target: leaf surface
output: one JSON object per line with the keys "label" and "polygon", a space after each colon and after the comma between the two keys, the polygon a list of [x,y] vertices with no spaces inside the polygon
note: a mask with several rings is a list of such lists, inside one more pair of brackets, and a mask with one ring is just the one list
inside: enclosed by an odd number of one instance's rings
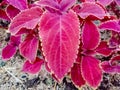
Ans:
{"label": "leaf surface", "polygon": [[28,59],[25,63],[24,63],[22,71],[29,73],[34,74],[38,73],[40,71],[41,67],[44,62],[43,60],[37,57],[36,58],[36,59],[34,63],[30,63]]}
{"label": "leaf surface", "polygon": [[80,64],[76,63],[74,63],[74,65],[71,70],[71,78],[75,85],[79,86],[80,87],[85,84],[85,81],[82,76],[81,71],[81,62]]}
{"label": "leaf surface", "polygon": [[20,54],[23,56],[32,63],[34,62],[37,54],[38,47],[39,41],[37,37],[33,35],[29,34],[24,41],[20,44],[19,48],[20,50]]}
{"label": "leaf surface", "polygon": [[5,11],[0,9],[0,19],[10,21],[10,19],[7,15]]}
{"label": "leaf surface", "polygon": [[15,7],[19,9],[20,10],[28,9],[27,8],[27,0],[7,0],[9,3],[10,4]]}
{"label": "leaf surface", "polygon": [[97,59],[91,56],[83,56],[81,64],[82,72],[83,77],[89,85],[95,88],[100,84],[102,77],[102,71],[99,65],[100,63]]}
{"label": "leaf surface", "polygon": [[104,18],[105,14],[105,12],[103,8],[101,7],[99,7],[101,6],[94,3],[92,3],[88,2],[90,3],[87,2],[85,3],[83,3],[81,8],[78,14],[80,17],[84,19],[91,15],[95,16],[96,17],[101,19]]}
{"label": "leaf surface", "polygon": [[83,45],[83,49],[84,48],[88,50],[92,50],[96,48],[98,46],[99,42],[100,35],[97,28],[95,24],[90,21],[86,21],[83,28],[82,36],[83,40],[82,38]]}
{"label": "leaf surface", "polygon": [[34,7],[30,9],[27,9],[18,14],[12,21],[9,27],[10,32],[15,35],[21,28],[34,29],[40,20],[43,10],[42,12],[41,8],[37,7]]}
{"label": "leaf surface", "polygon": [[113,0],[98,0],[98,1],[101,5],[106,6],[110,4]]}
{"label": "leaf surface", "polygon": [[[51,13],[47,12],[46,11],[42,17],[40,24],[40,31],[39,36],[40,34],[42,44],[43,52],[45,56],[46,60],[48,63],[48,65],[55,75],[56,75],[59,80],[63,78],[64,76],[69,70],[72,66],[74,61],[75,61],[78,47],[79,47],[79,22],[78,18],[74,12],[73,11],[69,11],[68,13],[61,15]],[[72,23],[69,23],[70,22]]]}
{"label": "leaf surface", "polygon": [[119,23],[120,21],[114,20],[111,20],[107,21],[101,24],[99,27],[101,29],[114,30],[112,31],[120,32],[120,24]]}

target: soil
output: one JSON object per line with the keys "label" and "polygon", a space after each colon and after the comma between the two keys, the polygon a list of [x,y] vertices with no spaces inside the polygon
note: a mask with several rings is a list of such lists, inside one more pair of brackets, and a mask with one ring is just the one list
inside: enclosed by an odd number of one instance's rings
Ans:
{"label": "soil", "polygon": [[[20,56],[20,55],[17,51],[17,54],[10,60],[6,62],[2,61],[1,55],[1,51],[3,47],[7,44],[7,42],[9,39],[5,29],[0,29],[0,90],[78,90],[73,84],[69,78],[67,77],[64,78],[62,83],[60,84],[57,83],[46,70],[44,66],[42,66],[42,69],[39,74],[32,75],[30,74],[25,73],[21,71],[24,60],[24,58]],[[104,73],[103,79],[100,85],[96,90],[120,90],[120,74],[112,74]],[[107,31],[101,33],[103,37],[103,39],[108,39],[109,35],[109,32],[105,32]],[[79,90],[93,90],[92,88],[86,85]]]}

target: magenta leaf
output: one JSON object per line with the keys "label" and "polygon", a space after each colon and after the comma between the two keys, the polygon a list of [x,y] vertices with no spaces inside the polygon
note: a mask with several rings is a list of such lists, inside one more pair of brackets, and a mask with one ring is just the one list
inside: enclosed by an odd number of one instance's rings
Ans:
{"label": "magenta leaf", "polygon": [[[59,80],[63,78],[65,74],[69,71],[75,61],[78,47],[79,45],[79,37],[80,39],[79,32],[80,34],[79,27],[79,22],[78,18],[74,12],[73,11],[69,11],[69,12],[62,15],[55,14],[47,12],[46,11],[42,17],[40,24],[40,30],[39,32],[41,39],[43,51],[45,57],[49,67],[55,75]],[[69,23],[70,22],[72,23]]]}
{"label": "magenta leaf", "polygon": [[83,77],[89,85],[95,88],[100,84],[102,77],[102,71],[99,65],[100,63],[96,58],[89,56],[83,56],[81,64],[81,68]]}
{"label": "magenta leaf", "polygon": [[24,63],[22,71],[29,73],[34,74],[38,73],[40,71],[41,67],[44,62],[43,60],[37,57],[36,58],[36,59],[34,63],[30,63],[28,59],[25,63]]}
{"label": "magenta leaf", "polygon": [[15,55],[17,48],[16,46],[9,44],[7,46],[3,48],[2,53],[2,59],[6,61],[7,60],[8,60],[13,56]]}
{"label": "magenta leaf", "polygon": [[120,7],[120,0],[115,0],[115,1]]}
{"label": "magenta leaf", "polygon": [[88,50],[92,50],[96,48],[98,46],[100,39],[100,35],[97,28],[95,24],[90,21],[86,21],[84,25],[82,35],[83,39],[82,40],[83,44],[83,48]]}
{"label": "magenta leaf", "polygon": [[104,18],[105,14],[105,12],[103,8],[101,6],[94,3],[89,3],[91,2],[87,3],[89,2],[85,3],[83,3],[81,8],[78,14],[80,17],[84,19],[91,15],[101,19]]}
{"label": "magenta leaf", "polygon": [[113,0],[98,0],[98,4],[99,3],[104,6],[106,6],[110,4]]}
{"label": "magenta leaf", "polygon": [[10,21],[10,19],[7,15],[5,11],[0,9],[0,19],[7,20],[5,21]]}
{"label": "magenta leaf", "polygon": [[104,72],[109,73],[120,73],[120,65],[116,65],[114,66],[113,64],[113,67],[109,61],[105,61],[101,63],[102,68]]}
{"label": "magenta leaf", "polygon": [[8,15],[10,19],[12,19],[20,12],[19,9],[16,8],[11,5],[9,5],[9,7],[8,5],[6,9],[7,15]]}
{"label": "magenta leaf", "polygon": [[[83,78],[81,73],[81,62],[80,62],[80,64],[77,63],[74,64],[74,66],[72,67],[72,69],[71,69],[71,79],[75,85],[76,85],[80,87],[85,84],[85,80]],[[81,60],[80,60],[81,61]]]}
{"label": "magenta leaf", "polygon": [[9,28],[10,32],[15,35],[21,28],[34,29],[40,20],[43,10],[42,12],[41,8],[37,7],[34,7],[30,9],[27,9],[19,13],[12,21]]}
{"label": "magenta leaf", "polygon": [[17,50],[17,46],[18,47],[20,43],[20,38],[21,40],[20,36],[11,36],[10,39],[10,43],[9,41],[8,46],[7,44],[5,48],[3,48],[2,52],[2,56],[3,60],[8,60],[13,56],[14,56]]}
{"label": "magenta leaf", "polygon": [[29,34],[24,41],[20,44],[19,48],[20,50],[20,54],[23,56],[32,63],[34,62],[37,54],[38,46],[39,42],[38,37],[35,36],[31,34]]}
{"label": "magenta leaf", "polygon": [[109,47],[106,41],[102,41],[102,43],[101,41],[99,45],[95,50],[96,52],[106,56],[109,56],[112,52],[112,51]]}
{"label": "magenta leaf", "polygon": [[101,24],[99,27],[101,29],[114,30],[112,31],[120,32],[120,28],[119,21],[115,20],[110,20],[108,21],[107,21]]}
{"label": "magenta leaf", "polygon": [[28,8],[27,4],[27,0],[7,0],[9,3],[10,4],[15,7],[19,9],[19,10],[23,10]]}
{"label": "magenta leaf", "polygon": [[70,8],[75,4],[76,0],[62,0],[60,3],[61,9],[62,11],[66,11]]}

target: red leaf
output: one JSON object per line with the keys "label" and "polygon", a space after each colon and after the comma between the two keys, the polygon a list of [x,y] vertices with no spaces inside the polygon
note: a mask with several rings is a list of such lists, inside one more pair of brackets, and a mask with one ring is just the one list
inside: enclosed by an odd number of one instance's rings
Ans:
{"label": "red leaf", "polygon": [[91,50],[95,49],[98,45],[100,40],[100,35],[95,24],[90,21],[86,21],[84,25],[82,34],[83,40],[82,39],[83,44],[83,48],[88,49],[86,50]]}
{"label": "red leaf", "polygon": [[12,34],[16,34],[21,28],[34,29],[40,20],[40,15],[41,17],[43,10],[42,12],[41,8],[37,7],[34,7],[30,9],[27,9],[18,14],[13,20],[10,25],[9,29]]}
{"label": "red leaf", "polygon": [[5,11],[0,9],[0,19],[1,19],[5,20],[10,21],[10,20]]}
{"label": "red leaf", "polygon": [[84,19],[88,17],[90,15],[92,15],[96,17],[101,19],[104,18],[105,14],[105,12],[103,8],[101,7],[99,7],[101,6],[94,3],[90,3],[86,2],[88,3],[83,3],[79,13],[78,13],[80,17]]}
{"label": "red leaf", "polygon": [[120,26],[118,21],[116,20],[110,20],[108,21],[107,21],[101,24],[99,27],[101,29],[114,30],[112,31],[120,32]]}
{"label": "red leaf", "polygon": [[13,45],[9,44],[4,48],[3,47],[2,54],[2,59],[6,61],[7,60],[9,60],[13,55],[14,57],[14,55],[16,52],[17,47]]}
{"label": "red leaf", "polygon": [[102,41],[96,49],[95,51],[103,55],[107,56],[111,54],[112,52],[112,51],[109,47],[106,41]]}
{"label": "red leaf", "polygon": [[111,65],[114,66],[120,65],[120,56],[117,56],[113,57],[110,61]]}
{"label": "red leaf", "polygon": [[[68,13],[61,15],[51,13],[47,12],[46,11],[42,17],[40,24],[40,35],[42,44],[43,52],[48,63],[48,65],[53,72],[57,77],[58,79],[62,79],[64,76],[69,70],[73,64],[73,63],[75,60],[77,52],[77,50],[79,46],[79,37],[80,39],[79,32],[80,34],[79,27],[79,22],[78,18],[74,12],[73,11],[69,11]],[[69,23],[70,22],[72,23]]]}
{"label": "red leaf", "polygon": [[104,61],[104,63],[103,61],[101,65],[103,70],[103,71],[107,73],[120,73],[120,65],[112,66],[109,61]]}
{"label": "red leaf", "polygon": [[7,0],[9,3],[10,4],[15,7],[19,9],[20,10],[28,9],[27,8],[27,0]]}
{"label": "red leaf", "polygon": [[12,19],[20,12],[19,9],[17,9],[11,5],[9,5],[6,9],[7,15],[8,15],[10,19]]}
{"label": "red leaf", "polygon": [[[71,70],[71,78],[74,84],[80,87],[85,84],[85,80],[83,78],[81,74],[81,63],[79,64],[75,63]],[[81,61],[81,60],[80,59],[80,61]]]}
{"label": "red leaf", "polygon": [[32,64],[35,60],[38,48],[39,41],[37,37],[33,35],[29,34],[24,41],[20,44],[19,48],[20,50],[20,54],[30,61]]}
{"label": "red leaf", "polygon": [[88,56],[84,56],[82,59],[81,65],[83,78],[84,78],[89,85],[95,88],[100,84],[102,77],[102,71],[99,65],[100,62],[96,59],[94,57]]}
{"label": "red leaf", "polygon": [[40,71],[41,67],[44,62],[43,60],[37,57],[34,63],[30,63],[28,59],[25,63],[24,63],[22,71],[29,73],[34,74],[38,73]]}

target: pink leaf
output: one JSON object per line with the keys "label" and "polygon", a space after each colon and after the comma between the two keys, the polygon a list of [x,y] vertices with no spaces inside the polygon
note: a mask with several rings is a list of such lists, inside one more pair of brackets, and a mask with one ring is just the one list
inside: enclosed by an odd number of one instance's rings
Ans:
{"label": "pink leaf", "polygon": [[112,66],[109,61],[104,61],[104,63],[103,61],[101,65],[103,70],[103,71],[107,73],[120,73],[120,65]]}
{"label": "pink leaf", "polygon": [[114,66],[120,65],[120,56],[117,56],[113,57],[110,61],[111,65]]}
{"label": "pink leaf", "polygon": [[95,0],[85,0],[85,2],[95,2]]}
{"label": "pink leaf", "polygon": [[21,37],[19,36],[11,36],[10,39],[10,43],[9,41],[8,46],[7,44],[5,48],[3,48],[2,53],[2,57],[4,60],[8,60],[13,56],[14,56],[17,50],[18,45],[19,47]]}
{"label": "pink leaf", "polygon": [[98,3],[103,4],[101,5],[106,6],[110,4],[113,0],[98,0]]}
{"label": "pink leaf", "polygon": [[81,66],[82,64],[81,68],[83,77],[89,85],[95,88],[100,84],[102,77],[102,71],[99,65],[100,63],[98,60],[93,57],[89,56],[84,56],[82,59]]}
{"label": "pink leaf", "polygon": [[28,8],[27,5],[27,0],[7,0],[9,3],[10,4],[15,7],[19,9],[19,10],[23,10]]}
{"label": "pink leaf", "polygon": [[105,29],[112,30],[118,32],[120,32],[120,26],[118,21],[116,20],[111,20],[107,21],[103,23],[98,27],[101,29]]}
{"label": "pink leaf", "polygon": [[9,60],[13,55],[14,57],[14,55],[16,52],[17,47],[13,45],[9,44],[4,48],[3,47],[2,54],[2,59],[6,61],[7,60]]}
{"label": "pink leaf", "polygon": [[34,63],[30,63],[28,59],[25,63],[24,63],[22,71],[29,73],[34,74],[38,73],[40,71],[41,67],[44,62],[43,60],[37,57],[36,58],[36,59]]}
{"label": "pink leaf", "polygon": [[61,9],[62,11],[66,11],[70,8],[75,4],[76,0],[62,0],[60,3]]}
{"label": "pink leaf", "polygon": [[101,7],[99,7],[101,6],[94,3],[90,3],[86,2],[88,3],[83,3],[81,8],[78,14],[79,14],[80,17],[84,19],[91,15],[95,16],[96,17],[101,19],[104,18],[105,14],[105,12],[103,8]]}
{"label": "pink leaf", "polygon": [[33,35],[29,34],[24,41],[20,44],[19,48],[20,50],[20,54],[30,61],[32,64],[35,60],[38,48],[39,41],[37,37]]}
{"label": "pink leaf", "polygon": [[120,0],[115,0],[118,5],[120,6]]}
{"label": "pink leaf", "polygon": [[81,71],[81,63],[79,64],[75,63],[71,70],[71,78],[74,84],[80,87],[85,84],[85,81],[82,76]]}
{"label": "pink leaf", "polygon": [[5,20],[10,21],[10,20],[5,11],[0,9],[0,19],[1,19]]}
{"label": "pink leaf", "polygon": [[103,55],[107,56],[111,54],[112,52],[112,51],[109,47],[106,41],[102,41],[96,49],[95,51]]}
{"label": "pink leaf", "polygon": [[12,19],[20,12],[19,9],[17,9],[11,5],[9,5],[6,9],[7,15],[8,15],[10,19]]}
{"label": "pink leaf", "polygon": [[21,28],[34,29],[40,20],[43,10],[42,12],[41,8],[37,7],[34,7],[30,9],[27,9],[18,14],[12,21],[10,25],[9,29],[12,34],[16,34]]}
{"label": "pink leaf", "polygon": [[98,45],[99,43],[100,35],[95,24],[90,21],[86,21],[84,25],[82,34],[83,40],[83,48],[88,49],[86,50],[91,50],[95,49]]}
{"label": "pink leaf", "polygon": [[[43,52],[45,56],[46,60],[48,63],[48,65],[53,72],[59,80],[63,78],[64,76],[69,70],[73,64],[73,61],[74,63],[76,57],[77,51],[79,44],[79,37],[80,39],[79,32],[80,34],[79,27],[79,22],[78,18],[74,12],[73,11],[69,11],[69,12],[62,15],[55,14],[47,12],[46,11],[42,17],[40,24],[40,35],[42,44]],[[69,23],[70,22],[72,23]]]}

